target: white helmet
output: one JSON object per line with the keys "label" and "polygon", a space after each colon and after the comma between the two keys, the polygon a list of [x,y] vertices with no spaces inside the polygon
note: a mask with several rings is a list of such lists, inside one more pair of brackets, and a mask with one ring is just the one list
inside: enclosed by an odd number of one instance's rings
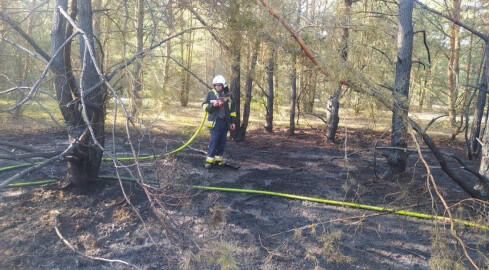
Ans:
{"label": "white helmet", "polygon": [[213,85],[217,84],[221,84],[224,86],[222,87],[227,87],[226,81],[224,77],[222,75],[218,75],[214,77],[213,81]]}

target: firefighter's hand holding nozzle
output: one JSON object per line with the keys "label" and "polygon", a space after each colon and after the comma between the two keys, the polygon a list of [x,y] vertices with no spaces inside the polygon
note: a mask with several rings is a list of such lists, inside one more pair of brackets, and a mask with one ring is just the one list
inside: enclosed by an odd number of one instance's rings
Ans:
{"label": "firefighter's hand holding nozzle", "polygon": [[224,107],[225,104],[224,104],[223,100],[217,100],[213,102],[213,107]]}

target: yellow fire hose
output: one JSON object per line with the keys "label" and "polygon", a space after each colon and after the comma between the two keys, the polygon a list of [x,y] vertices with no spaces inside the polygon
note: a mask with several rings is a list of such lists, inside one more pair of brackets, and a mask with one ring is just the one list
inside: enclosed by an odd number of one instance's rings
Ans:
{"label": "yellow fire hose", "polygon": [[[197,185],[187,186],[189,187],[204,190],[226,192],[241,193],[265,195],[285,198],[297,200],[314,202],[319,203],[336,206],[366,210],[389,214],[394,214],[403,216],[414,217],[419,219],[444,221],[449,222],[450,218],[442,216],[428,214],[402,210],[397,210],[389,208],[368,205],[321,198],[304,196],[284,193],[270,191],[247,189]],[[22,187],[36,185],[40,185],[59,182],[56,180],[41,180],[43,181],[17,183],[8,185],[8,187]],[[489,231],[489,226],[475,223],[460,219],[452,219],[453,222],[467,226],[484,230]],[[117,177],[111,176],[101,176],[98,178],[107,179],[117,179]],[[125,181],[136,181],[135,179],[129,178],[120,178]]]}
{"label": "yellow fire hose", "polygon": [[[190,143],[192,143],[199,134],[201,131],[206,121],[207,116],[207,112],[205,112],[204,116],[197,130],[189,140],[185,143],[179,147],[171,151],[158,155],[153,155],[138,157],[138,160],[148,160],[163,157],[161,156],[166,156],[174,154],[182,150],[187,147]],[[37,162],[35,163],[24,163],[22,164],[9,166],[0,168],[0,173],[11,170],[26,167],[32,166],[40,163],[41,162]],[[136,159],[133,157],[120,157],[116,159],[119,161],[132,161]],[[107,157],[106,158],[102,158],[102,161],[106,162],[111,161],[113,161],[113,158]]]}
{"label": "yellow fire hose", "polygon": [[[335,206],[353,208],[366,210],[412,217],[429,220],[450,221],[450,218],[442,216],[414,212],[381,207],[334,200],[297,195],[270,191],[221,187],[195,185],[189,187],[197,189],[215,191],[241,193],[256,194],[281,197],[291,199],[321,203]],[[206,120],[207,112],[206,112],[197,130],[187,142],[178,148],[169,152],[159,155],[152,155],[137,158],[140,160],[152,159],[176,153],[188,146],[199,134]],[[58,180],[51,179],[32,182],[25,182],[11,184],[7,186],[12,188],[46,184],[58,182]],[[459,219],[452,219],[453,222],[467,226],[481,229],[489,231],[489,226],[475,223]],[[0,168],[0,173],[6,171],[23,167],[31,166],[32,164],[28,163]],[[130,161],[136,159],[133,157],[123,157],[116,159],[120,161]],[[116,177],[108,176],[99,176],[99,178],[106,179],[117,179]],[[122,178],[122,180],[129,181],[136,181],[135,179],[127,178]],[[103,161],[112,161],[112,158],[103,158]]]}

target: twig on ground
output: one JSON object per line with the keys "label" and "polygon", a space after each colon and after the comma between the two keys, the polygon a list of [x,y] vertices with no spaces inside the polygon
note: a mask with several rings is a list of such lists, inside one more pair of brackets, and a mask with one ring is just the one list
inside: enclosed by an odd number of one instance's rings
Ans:
{"label": "twig on ground", "polygon": [[58,155],[62,153],[61,151],[58,151],[54,152],[44,152],[32,153],[16,155],[17,154],[0,155],[0,159],[9,160],[22,160],[39,157],[42,158],[50,158],[54,156]]}
{"label": "twig on ground", "polygon": [[91,256],[84,253],[75,248],[66,238],[64,238],[60,231],[58,227],[58,217],[59,213],[60,212],[56,211],[56,215],[54,217],[54,228],[58,236],[63,242],[66,246],[67,246],[73,251],[79,255],[89,259],[94,260],[102,261],[112,263],[120,263],[125,265],[130,266],[136,269],[140,269],[142,270],[143,269],[135,265],[122,260],[120,260],[114,259],[116,260],[102,258],[100,257]]}
{"label": "twig on ground", "polygon": [[39,151],[39,150],[33,147],[26,146],[25,144],[18,144],[2,140],[0,140],[0,145],[11,147],[18,149],[20,149],[29,152],[34,152]]}

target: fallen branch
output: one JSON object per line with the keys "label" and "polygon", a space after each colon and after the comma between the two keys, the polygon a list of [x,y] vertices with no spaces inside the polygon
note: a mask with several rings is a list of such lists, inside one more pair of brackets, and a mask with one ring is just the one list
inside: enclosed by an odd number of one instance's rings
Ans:
{"label": "fallen branch", "polygon": [[39,151],[38,149],[31,147],[27,146],[24,144],[18,144],[2,140],[0,140],[0,145],[11,147],[18,149],[20,149],[29,152],[34,152]]}
{"label": "fallen branch", "polygon": [[417,152],[418,150],[419,157],[423,163],[428,173],[428,178],[432,184],[437,195],[441,201],[445,208],[446,213],[448,213],[450,224],[450,233],[455,240],[459,243],[462,248],[463,252],[466,257],[474,267],[474,269],[481,269],[475,263],[468,253],[465,245],[461,238],[456,234],[454,227],[454,220],[451,213],[450,208],[444,198],[441,194],[431,173],[430,168],[428,164],[424,158],[422,154],[420,146],[412,130],[410,133],[416,146]]}
{"label": "fallen branch", "polygon": [[41,158],[50,158],[56,155],[58,155],[62,153],[63,152],[57,151],[53,152],[40,152],[24,154],[20,154],[18,155],[14,154],[4,155],[0,155],[0,159],[9,160],[23,160],[27,159],[40,157]]}
{"label": "fallen branch", "polygon": [[25,170],[24,170],[9,178],[0,184],[0,190],[5,187],[10,183],[14,181],[19,179],[27,174],[37,170],[64,158],[71,153],[76,146],[76,145],[77,144],[73,143],[71,145],[60,154],[34,166],[30,167]]}
{"label": "fallen branch", "polygon": [[[431,138],[424,132],[418,124],[411,119],[408,119],[411,126],[422,138],[424,142],[432,152],[435,156],[439,163],[442,170],[455,182],[466,192],[472,197],[479,199],[487,199],[487,196],[483,194],[479,191],[475,189],[463,179],[462,179],[453,172],[450,166],[448,166],[447,162],[443,156],[443,154],[438,148]],[[483,182],[487,187],[487,180]]]}
{"label": "fallen branch", "polygon": [[100,257],[91,256],[84,253],[75,248],[66,238],[64,238],[60,231],[58,227],[58,217],[59,213],[60,212],[56,211],[56,215],[54,217],[54,228],[58,236],[63,242],[66,246],[67,246],[73,251],[79,255],[89,259],[112,263],[120,263],[125,265],[130,266],[136,269],[140,269],[142,270],[143,269],[135,265],[122,260],[117,260],[107,259]]}

